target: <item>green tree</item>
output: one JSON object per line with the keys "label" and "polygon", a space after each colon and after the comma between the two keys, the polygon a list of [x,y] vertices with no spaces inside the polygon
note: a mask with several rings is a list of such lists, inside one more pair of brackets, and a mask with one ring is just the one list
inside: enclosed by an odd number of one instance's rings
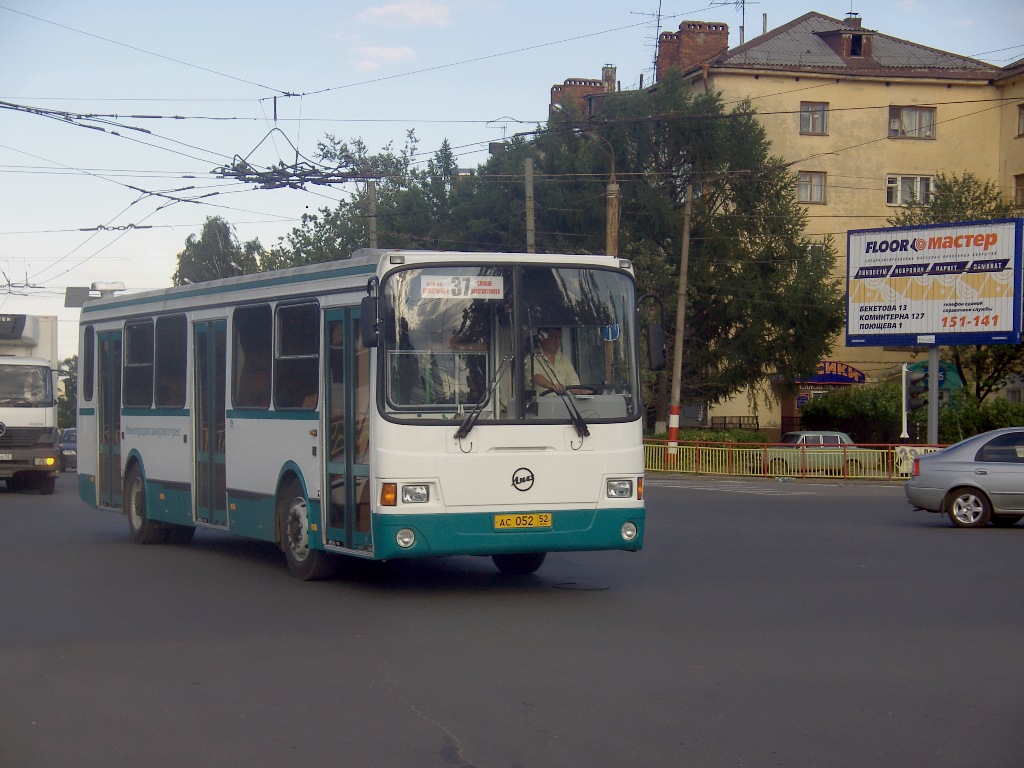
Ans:
{"label": "green tree", "polygon": [[77,391],[78,369],[78,357],[75,355],[59,361],[60,378],[64,381],[64,388],[57,401],[57,409],[58,427],[62,429],[77,426]]}
{"label": "green tree", "polygon": [[174,285],[181,285],[190,282],[194,283],[260,271],[262,267],[260,262],[265,252],[257,238],[243,244],[239,243],[230,224],[219,216],[211,216],[206,219],[199,237],[191,233],[187,238],[185,248],[177,255],[178,263],[172,279]]}
{"label": "green tree", "polygon": [[[965,172],[962,176],[937,174],[930,200],[910,202],[889,219],[890,226],[896,227],[1006,218],[1014,216],[1017,212],[1012,202],[1003,196],[996,183],[982,180],[973,173]],[[981,402],[1004,386],[1011,376],[1024,374],[1024,345],[967,345],[942,348],[940,356],[954,364],[963,381],[973,383],[973,396]]]}
{"label": "green tree", "polygon": [[[378,240],[381,247],[429,248],[509,252],[526,250],[524,161],[534,160],[537,252],[600,253],[605,252],[606,186],[613,168],[621,188],[620,254],[634,261],[641,290],[659,295],[669,308],[674,307],[679,275],[684,190],[689,182],[694,188],[683,384],[683,398],[714,403],[776,378],[785,383],[812,372],[842,327],[844,307],[838,280],[832,276],[836,251],[831,240],[813,241],[803,235],[807,215],[795,199],[795,176],[771,151],[764,132],[747,103],[728,112],[717,95],[694,96],[682,78],[668,76],[653,90],[616,94],[607,100],[599,118],[586,121],[571,112],[556,113],[546,127],[512,139],[470,175],[460,174],[446,142],[421,169],[415,168],[416,142],[411,131],[403,150],[369,154],[362,142],[343,143],[329,136],[320,147],[321,159],[349,158],[352,166],[377,178]],[[368,242],[366,190],[361,187],[334,209],[307,216],[275,254],[283,265],[345,257]],[[667,379],[660,377],[661,413],[667,403]]]}
{"label": "green tree", "polygon": [[836,252],[831,240],[813,241],[804,236],[806,213],[795,197],[796,176],[776,157],[749,103],[727,111],[717,94],[694,95],[683,78],[667,77],[653,90],[634,92],[609,99],[595,128],[613,149],[623,197],[622,213],[624,252],[636,260],[642,288],[661,296],[668,307],[675,304],[682,239],[682,211],[687,183],[693,190],[682,391],[684,399],[717,403],[745,389],[753,391],[772,379],[786,383],[813,372],[843,325],[844,311],[839,281],[832,276]]}

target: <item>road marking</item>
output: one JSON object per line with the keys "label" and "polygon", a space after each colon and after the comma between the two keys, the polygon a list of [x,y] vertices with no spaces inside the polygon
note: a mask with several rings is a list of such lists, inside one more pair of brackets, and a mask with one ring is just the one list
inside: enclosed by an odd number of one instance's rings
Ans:
{"label": "road marking", "polygon": [[723,481],[711,483],[680,483],[676,481],[658,480],[646,478],[645,485],[663,488],[675,488],[705,490],[756,495],[780,496],[813,495],[815,491],[807,490],[798,490],[801,486],[790,483],[779,483],[775,486],[755,486],[749,483],[740,481]]}

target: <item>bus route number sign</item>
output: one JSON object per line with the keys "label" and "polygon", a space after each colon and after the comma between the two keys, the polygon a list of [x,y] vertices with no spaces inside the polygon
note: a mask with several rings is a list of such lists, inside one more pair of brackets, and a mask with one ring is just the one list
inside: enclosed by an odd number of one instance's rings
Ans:
{"label": "bus route number sign", "polygon": [[552,527],[552,519],[550,513],[527,513],[525,514],[507,514],[495,515],[494,520],[494,529],[499,530],[533,528],[548,528]]}
{"label": "bus route number sign", "polygon": [[434,298],[500,300],[504,299],[504,280],[502,275],[495,276],[433,275],[423,275],[420,279],[420,289],[421,297],[425,299]]}

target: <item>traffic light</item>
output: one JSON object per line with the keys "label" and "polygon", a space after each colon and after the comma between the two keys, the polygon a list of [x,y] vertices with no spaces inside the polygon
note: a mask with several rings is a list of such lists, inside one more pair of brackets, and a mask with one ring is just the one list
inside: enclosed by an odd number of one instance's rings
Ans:
{"label": "traffic light", "polygon": [[906,388],[905,397],[906,407],[908,412],[917,410],[927,405],[928,381],[928,373],[925,371],[912,371],[907,371],[906,378]]}

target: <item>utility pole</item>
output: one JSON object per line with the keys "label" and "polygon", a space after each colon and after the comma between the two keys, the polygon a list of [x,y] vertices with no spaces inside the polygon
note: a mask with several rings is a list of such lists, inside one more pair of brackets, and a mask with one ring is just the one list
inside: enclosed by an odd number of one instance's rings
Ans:
{"label": "utility pole", "polygon": [[527,253],[536,253],[534,207],[534,195],[533,162],[533,158],[526,158],[524,162],[525,166],[525,194],[526,216],[526,249]]}
{"label": "utility pole", "polygon": [[377,229],[377,209],[376,186],[374,179],[367,179],[367,190],[369,217],[368,223],[369,231],[369,247],[375,249],[378,247]]}
{"label": "utility pole", "polygon": [[692,183],[688,183],[686,187],[683,217],[683,228],[679,282],[677,301],[671,398],[670,402],[668,436],[668,454],[674,457],[677,451],[680,414],[682,356],[685,321],[686,301],[691,220]]}
{"label": "utility pole", "polygon": [[608,256],[618,257],[619,235],[619,219],[620,215],[619,198],[619,186],[616,179],[614,160],[614,155],[611,155],[611,176],[607,187],[606,202],[606,252]]}

